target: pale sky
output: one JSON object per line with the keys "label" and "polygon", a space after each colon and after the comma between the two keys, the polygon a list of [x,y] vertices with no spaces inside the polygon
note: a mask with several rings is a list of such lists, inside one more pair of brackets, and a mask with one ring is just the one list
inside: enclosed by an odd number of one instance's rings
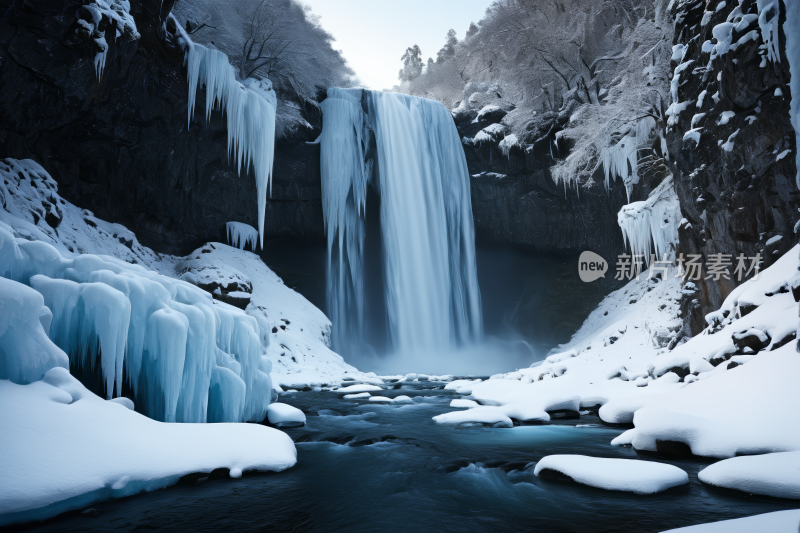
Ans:
{"label": "pale sky", "polygon": [[362,83],[372,89],[387,89],[399,83],[398,72],[403,67],[401,59],[406,48],[415,44],[420,46],[424,63],[430,57],[436,58],[436,53],[444,45],[447,31],[452,28],[456,31],[459,39],[463,39],[470,22],[479,22],[492,0],[300,0],[312,7],[313,13],[320,16],[320,24],[335,37],[334,48],[340,50]]}

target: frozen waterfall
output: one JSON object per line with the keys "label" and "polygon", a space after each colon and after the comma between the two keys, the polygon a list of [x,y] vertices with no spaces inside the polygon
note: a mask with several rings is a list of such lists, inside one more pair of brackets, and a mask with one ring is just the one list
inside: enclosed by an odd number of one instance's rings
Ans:
{"label": "frozen waterfall", "polygon": [[370,183],[381,195],[380,217],[385,295],[389,337],[395,350],[404,352],[447,349],[480,337],[482,330],[481,304],[477,276],[468,170],[460,140],[450,112],[436,101],[399,94],[357,89],[330,89],[326,100],[322,101],[323,127],[320,139],[323,205],[328,244],[328,302],[334,329],[334,341],[339,349],[358,346],[363,326],[364,300],[363,274],[367,187]]}

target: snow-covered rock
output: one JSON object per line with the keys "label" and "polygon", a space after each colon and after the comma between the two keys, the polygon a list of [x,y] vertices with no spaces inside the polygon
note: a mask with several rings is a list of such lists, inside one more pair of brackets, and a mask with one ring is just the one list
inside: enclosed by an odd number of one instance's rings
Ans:
{"label": "snow-covered rock", "polygon": [[743,491],[750,494],[758,494],[781,498],[800,499],[800,451],[736,457],[720,461],[707,467],[700,472],[698,476],[701,481],[716,486]]}
{"label": "snow-covered rock", "polygon": [[271,424],[281,428],[286,427],[295,427],[304,425],[306,421],[305,414],[299,409],[287,404],[274,402],[267,408],[267,418]]}
{"label": "snow-covered rock", "polygon": [[295,446],[287,435],[277,430],[254,424],[171,424],[154,421],[115,402],[108,402],[90,392],[64,369],[56,367],[49,371],[43,380],[21,386],[6,380],[0,380],[0,467],[3,481],[0,485],[0,525],[48,518],[69,510],[83,508],[95,502],[162,488],[175,483],[183,476],[194,473],[208,473],[217,468],[229,468],[231,477],[240,477],[245,470],[278,471],[294,466],[296,459]]}
{"label": "snow-covered rock", "polygon": [[751,533],[758,532],[781,533],[796,533],[800,527],[800,510],[785,510],[742,518],[697,525],[669,530],[661,533]]}
{"label": "snow-covered rock", "polygon": [[629,459],[599,458],[580,455],[552,455],[542,458],[536,465],[534,472],[538,477],[545,471],[553,471],[569,477],[575,482],[603,489],[632,492],[639,494],[653,494],[688,482],[688,474],[680,468],[668,464]]}
{"label": "snow-covered rock", "polygon": [[359,393],[380,391],[385,390],[381,387],[376,385],[366,384],[356,384],[348,386],[339,388],[331,390],[332,392],[339,393],[344,393],[349,395]]}

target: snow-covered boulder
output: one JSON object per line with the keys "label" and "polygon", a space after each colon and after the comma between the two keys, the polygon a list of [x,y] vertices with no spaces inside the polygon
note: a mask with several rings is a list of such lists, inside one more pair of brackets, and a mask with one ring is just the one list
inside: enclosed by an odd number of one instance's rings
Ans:
{"label": "snow-covered boulder", "polygon": [[800,499],[800,451],[736,457],[720,461],[707,467],[700,472],[698,476],[701,481],[716,486],[743,491],[750,494],[758,494],[781,498]]}
{"label": "snow-covered boulder", "polygon": [[270,423],[280,428],[286,428],[303,426],[306,422],[305,414],[299,409],[290,405],[282,403],[271,403],[267,410],[267,418]]}
{"label": "snow-covered boulder", "polygon": [[171,424],[154,421],[115,402],[105,401],[88,390],[64,368],[57,367],[48,371],[43,380],[21,386],[6,380],[0,380],[0,467],[3,481],[0,485],[0,527],[11,523],[46,519],[72,509],[82,508],[95,502],[163,488],[174,483],[187,474],[208,473],[219,468],[229,468],[231,478],[240,477],[245,470],[278,471],[294,466],[297,452],[288,435],[274,429],[254,424]]}
{"label": "snow-covered boulder", "polygon": [[696,525],[682,528],[672,529],[662,533],[751,533],[758,532],[781,533],[796,533],[800,527],[800,510],[785,510],[736,519]]}
{"label": "snow-covered boulder", "polygon": [[628,459],[600,458],[578,455],[551,455],[543,458],[537,463],[534,472],[537,476],[545,477],[550,473],[555,473],[555,476],[565,476],[578,483],[608,490],[626,491],[638,494],[653,494],[677,486],[688,483],[688,474],[680,468],[668,464]]}

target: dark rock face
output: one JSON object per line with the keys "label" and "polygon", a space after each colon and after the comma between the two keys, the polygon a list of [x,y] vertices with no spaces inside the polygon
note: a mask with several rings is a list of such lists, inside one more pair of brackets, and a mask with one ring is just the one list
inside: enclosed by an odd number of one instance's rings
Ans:
{"label": "dark rock face", "polygon": [[[98,81],[94,66],[94,51],[78,37],[76,16],[81,0],[0,0],[0,111],[0,156],[36,159],[58,182],[63,197],[107,220],[122,223],[134,231],[142,243],[163,252],[183,254],[210,240],[225,242],[225,222],[234,220],[257,226],[256,186],[252,175],[240,176],[228,159],[226,118],[216,110],[207,123],[204,116],[205,94],[200,90],[194,119],[187,125],[188,88],[182,52],[173,36],[160,30],[173,2],[131,0],[131,10],[142,38],[138,40],[112,39],[114,28],[106,29],[109,48],[104,74]],[[276,144],[272,197],[268,200],[265,221],[265,235],[308,241],[323,239],[319,178],[319,148],[304,143],[317,137],[322,117],[312,112],[305,117],[314,128],[294,133]]]}
{"label": "dark rock face", "polygon": [[[704,11],[714,11],[715,6],[707,7],[705,2],[676,2],[672,12],[677,22],[674,43],[688,46],[683,61],[695,61],[681,74],[678,92],[680,102],[691,102],[668,133],[672,172],[683,215],[690,223],[690,227],[681,227],[679,253],[702,255],[705,264],[712,254],[732,254],[731,279],[703,279],[695,282],[699,289],[696,298],[705,314],[719,307],[723,300],[740,282],[733,275],[739,253],[751,257],[760,253],[765,269],[796,243],[793,227],[800,207],[800,193],[795,185],[795,134],[788,115],[790,102],[789,65],[783,49],[780,63],[767,62],[763,68],[759,47],[764,43],[760,36],[717,58],[709,64],[710,54],[702,52],[703,43],[713,38],[711,32],[715,25],[725,22],[732,10],[739,7],[739,2],[730,2],[727,7],[713,14],[705,27],[700,24]],[[700,143],[682,137],[692,126],[692,118],[702,112],[705,116],[696,118],[695,128],[700,127]],[[743,0],[741,13],[758,13],[755,0]],[[733,31],[733,43],[750,31],[759,29],[756,21],[742,32]],[[724,145],[734,134],[732,151],[725,150]],[[767,246],[766,241],[778,235],[783,237]],[[784,5],[781,1],[781,29],[785,16]],[[785,36],[781,30],[780,45],[784,46]],[[778,158],[785,150],[791,150],[786,157]],[[696,104],[704,92],[702,107]],[[695,324],[692,333],[699,333]]]}
{"label": "dark rock face", "polygon": [[[470,174],[473,215],[478,242],[506,244],[528,248],[540,253],[560,253],[571,254],[591,250],[603,256],[612,264],[623,250],[622,236],[617,221],[617,212],[628,202],[622,182],[614,182],[608,191],[602,184],[602,171],[595,177],[592,185],[566,188],[554,182],[549,171],[556,159],[569,155],[568,147],[553,148],[554,135],[563,128],[569,114],[550,113],[537,122],[540,131],[526,132],[531,148],[524,150],[513,146],[507,155],[502,153],[497,138],[480,143],[463,142]],[[475,111],[455,117],[460,137],[472,139],[482,129],[489,125],[487,114],[480,123],[474,123]],[[493,121],[498,124],[503,115],[498,114]]]}

